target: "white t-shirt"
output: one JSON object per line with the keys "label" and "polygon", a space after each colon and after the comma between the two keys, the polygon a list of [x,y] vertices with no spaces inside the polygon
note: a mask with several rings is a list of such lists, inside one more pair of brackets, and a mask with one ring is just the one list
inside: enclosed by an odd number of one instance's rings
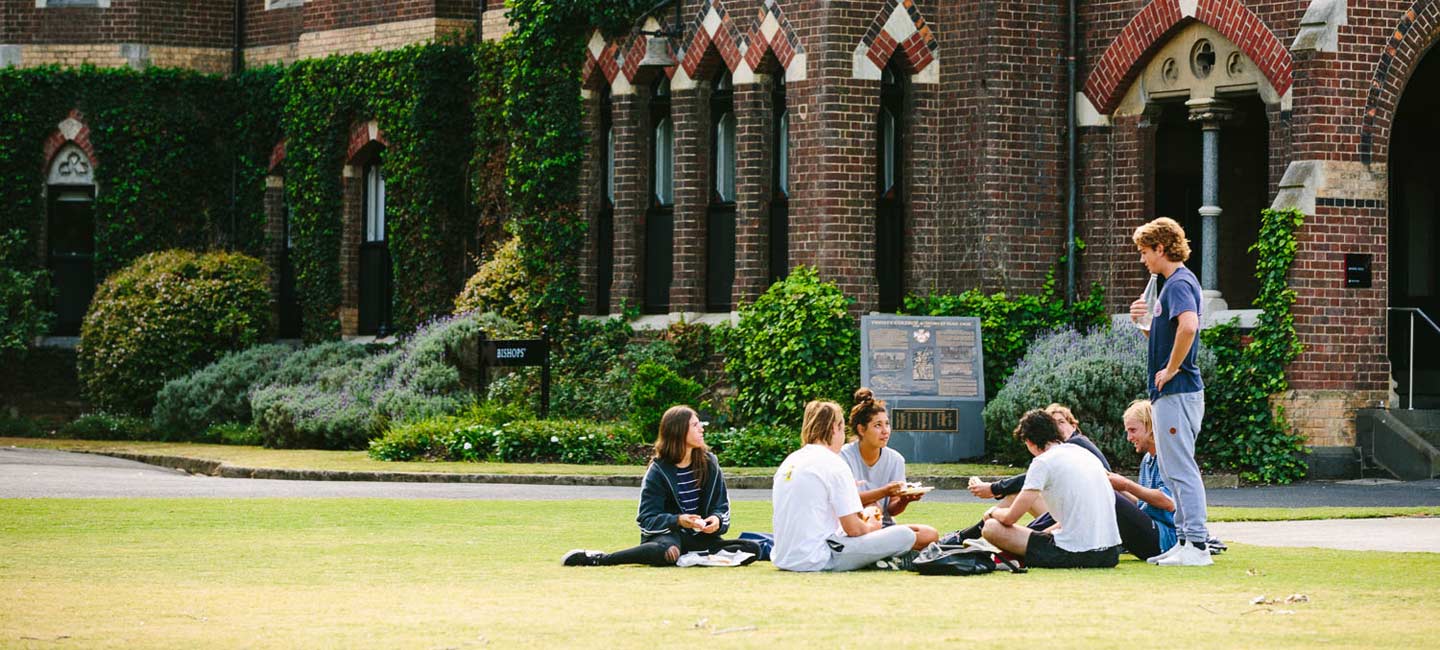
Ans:
{"label": "white t-shirt", "polygon": [[826,541],[831,536],[840,537],[845,535],[839,524],[839,517],[860,512],[862,508],[853,474],[840,456],[825,446],[810,444],[790,454],[780,465],[773,482],[773,526],[775,541],[770,560],[777,568],[793,571],[819,571],[824,569],[832,553]]}
{"label": "white t-shirt", "polygon": [[1033,459],[1029,467],[1023,489],[1040,491],[1050,512],[1062,528],[1055,536],[1055,544],[1064,551],[1080,552],[1111,547],[1121,544],[1114,511],[1115,496],[1104,468],[1096,457],[1080,445],[1056,444]]}
{"label": "white t-shirt", "polygon": [[[905,460],[900,453],[888,447],[882,448],[879,458],[873,466],[865,465],[858,442],[850,442],[843,446],[840,455],[858,481],[857,486],[858,491],[866,491],[883,487],[892,482],[905,480]],[[889,496],[878,499],[878,503],[882,511],[885,525],[893,524],[894,520],[889,510]]]}

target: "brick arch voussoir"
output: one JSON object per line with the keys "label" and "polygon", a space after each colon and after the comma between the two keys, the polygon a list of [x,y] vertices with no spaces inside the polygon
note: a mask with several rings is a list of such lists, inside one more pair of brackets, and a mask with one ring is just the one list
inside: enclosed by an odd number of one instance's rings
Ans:
{"label": "brick arch voussoir", "polygon": [[[861,39],[861,45],[870,61],[879,69],[883,70],[897,55],[902,68],[912,75],[921,72],[935,61],[939,48],[939,43],[923,14],[913,0],[886,0],[883,7],[877,12]],[[894,11],[906,11],[913,29],[904,35],[892,34],[887,26]]]}
{"label": "brick arch voussoir", "polygon": [[267,167],[267,174],[274,175],[279,171],[283,169],[283,165],[287,155],[287,149],[288,139],[283,139],[275,144],[270,154]]}
{"label": "brick arch voussoir", "polygon": [[364,162],[378,149],[388,148],[390,144],[384,133],[374,121],[362,121],[352,124],[349,135],[346,159],[348,165],[356,165]]}
{"label": "brick arch voussoir", "polygon": [[73,139],[68,137],[57,127],[47,136],[43,143],[43,160],[42,173],[48,174],[55,157],[64,146],[71,144],[78,146],[86,155],[92,167],[96,167],[100,164],[90,137],[91,131],[82,114],[77,109],[73,109],[67,114],[66,119],[72,119],[79,123],[80,127]]}
{"label": "brick arch voussoir", "polygon": [[1083,90],[1102,114],[1110,114],[1119,106],[1127,90],[1155,53],[1176,31],[1194,21],[1199,21],[1213,28],[1239,47],[1267,79],[1278,94],[1284,95],[1293,84],[1293,60],[1288,50],[1267,26],[1239,0],[1197,0],[1193,13],[1186,12],[1178,0],[1154,0],[1145,6],[1122,30],[1100,57],[1086,79]]}
{"label": "brick arch voussoir", "polygon": [[[679,53],[679,64],[691,79],[706,77],[715,73],[718,66],[722,64],[733,73],[742,62],[741,47],[745,38],[722,0],[706,0],[700,4],[695,15],[687,24],[686,33],[689,39]],[[708,18],[713,11],[719,19],[713,32],[707,26]]]}
{"label": "brick arch voussoir", "polygon": [[1397,23],[1376,57],[1363,115],[1358,155],[1363,164],[1387,160],[1394,117],[1409,79],[1418,65],[1440,41],[1440,0],[1417,0],[1405,11],[1401,13]]}
{"label": "brick arch voussoir", "polygon": [[[791,64],[795,59],[795,55],[805,53],[800,38],[786,16],[778,0],[766,0],[750,18],[748,29],[744,30],[743,40],[744,48],[744,60],[751,70],[759,71],[766,62],[767,56],[775,62],[781,71],[788,71]],[[772,20],[778,25],[771,38],[766,39],[764,25]]]}

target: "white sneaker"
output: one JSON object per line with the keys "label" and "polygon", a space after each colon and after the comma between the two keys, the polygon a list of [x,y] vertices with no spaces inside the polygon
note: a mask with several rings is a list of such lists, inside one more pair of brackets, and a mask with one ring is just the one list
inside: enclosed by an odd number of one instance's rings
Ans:
{"label": "white sneaker", "polygon": [[1173,556],[1179,553],[1181,549],[1185,547],[1186,543],[1182,540],[1160,554],[1146,559],[1146,562],[1153,565],[1158,563],[1162,560]]}
{"label": "white sneaker", "polygon": [[1159,561],[1157,566],[1210,566],[1214,564],[1208,549],[1200,549],[1195,546],[1187,544],[1177,554]]}

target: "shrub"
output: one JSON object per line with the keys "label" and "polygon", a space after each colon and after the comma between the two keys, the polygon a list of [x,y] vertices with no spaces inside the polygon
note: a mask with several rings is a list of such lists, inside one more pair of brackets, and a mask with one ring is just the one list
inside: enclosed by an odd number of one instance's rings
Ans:
{"label": "shrub", "polygon": [[799,266],[785,279],[775,283],[753,304],[742,306],[738,323],[726,348],[726,372],[738,391],[732,403],[736,414],[755,423],[800,425],[804,404],[813,399],[830,399],[845,404],[859,380],[859,334],[856,321],[847,311],[855,300],[844,295],[834,284],[822,281],[813,267]]}
{"label": "shrub", "polygon": [[247,424],[252,421],[249,394],[255,386],[264,384],[266,379],[275,373],[294,351],[290,346],[276,344],[267,344],[228,354],[211,364],[186,376],[167,382],[158,393],[152,419],[153,426],[184,438],[195,436],[211,425],[228,422]]}
{"label": "shrub", "polygon": [[11,353],[23,354],[35,338],[48,332],[53,315],[42,307],[48,299],[47,281],[48,273],[41,269],[27,268],[23,231],[0,231],[0,355]]}
{"label": "shrub", "polygon": [[79,439],[106,440],[149,440],[162,439],[146,420],[132,416],[106,413],[94,413],[83,415],[59,429],[59,437]]}
{"label": "shrub", "polygon": [[[1145,398],[1147,389],[1146,338],[1134,327],[1101,327],[1084,334],[1071,329],[1059,330],[1036,340],[1006,385],[997,393],[984,410],[987,451],[995,458],[1010,462],[1028,462],[1029,455],[1022,444],[1010,435],[1024,411],[1056,403],[1068,406],[1081,424],[1081,430],[1117,465],[1135,467],[1139,459],[1125,437],[1122,420],[1124,410],[1132,400]],[[1209,375],[1215,368],[1215,355],[1203,347],[1198,358],[1202,377]]]}
{"label": "shrub", "polygon": [[730,428],[709,437],[708,441],[723,467],[774,467],[780,465],[786,456],[802,446],[799,430],[788,427],[769,425],[758,425],[741,429]]}
{"label": "shrub", "polygon": [[267,267],[257,259],[232,252],[197,253],[175,250],[146,255],[111,276],[97,289],[83,323],[78,354],[78,371],[86,396],[102,410],[135,415],[148,415],[163,384],[209,364],[226,351],[245,349],[268,337],[272,329]]}
{"label": "shrub", "polygon": [[440,416],[421,420],[393,427],[382,436],[370,442],[368,452],[371,458],[384,461],[437,460],[481,460],[488,456],[493,448],[494,435],[481,435],[491,432],[491,428],[481,424],[468,422],[463,418],[451,416]]}
{"label": "shrub", "polygon": [[675,367],[680,376],[697,381],[703,385],[709,383],[707,369],[711,357],[717,350],[716,341],[721,335],[717,335],[715,331],[728,328],[722,327],[712,328],[702,324],[686,322],[682,320],[670,324],[662,335],[662,339],[670,344],[674,350],[679,365]]}
{"label": "shrub", "polygon": [[199,442],[214,443],[232,445],[257,446],[263,444],[263,437],[258,429],[253,424],[233,422],[227,422],[210,425],[199,438]]}
{"label": "shrub", "polygon": [[641,462],[648,457],[648,441],[638,438],[631,427],[618,424],[606,424],[580,420],[524,420],[512,422],[492,430],[496,459],[505,462],[557,462],[579,464],[628,464]]}
{"label": "shrub", "polygon": [[973,289],[957,295],[939,294],[905,297],[904,312],[917,315],[978,317],[981,325],[986,397],[994,398],[1009,379],[1035,339],[1043,333],[1062,327],[1086,330],[1106,324],[1108,319],[1103,307],[1104,291],[1100,285],[1093,284],[1089,296],[1067,307],[1062,298],[1055,293],[1054,270],[1039,295],[1011,295],[1001,292],[988,295]]}
{"label": "shrub", "polygon": [[317,374],[312,381],[304,383],[279,383],[255,391],[251,401],[255,422],[264,435],[266,447],[316,447],[340,449],[363,449],[393,423],[398,424],[459,413],[474,404],[474,372],[463,372],[464,364],[473,362],[475,346],[482,329],[489,331],[515,326],[490,314],[469,313],[439,319],[426,324],[389,351],[352,360]]}
{"label": "shrub", "polygon": [[650,362],[644,362],[637,367],[630,394],[631,410],[631,423],[641,438],[656,436],[664,412],[674,405],[686,405],[697,409],[699,396],[703,389],[698,383],[684,378],[669,368]]}
{"label": "shrub", "polygon": [[356,360],[366,358],[371,354],[365,347],[340,341],[332,341],[302,348],[285,357],[276,369],[265,376],[254,385],[253,390],[272,385],[307,384],[315,382],[320,375]]}
{"label": "shrub", "polygon": [[519,238],[512,237],[497,249],[493,254],[466,283],[456,300],[454,313],[458,314],[473,311],[490,311],[515,322],[525,322],[529,319],[525,308],[529,298],[529,284],[519,252]]}
{"label": "shrub", "polygon": [[41,437],[46,434],[42,429],[33,419],[4,412],[0,412],[0,437],[21,437],[30,438]]}

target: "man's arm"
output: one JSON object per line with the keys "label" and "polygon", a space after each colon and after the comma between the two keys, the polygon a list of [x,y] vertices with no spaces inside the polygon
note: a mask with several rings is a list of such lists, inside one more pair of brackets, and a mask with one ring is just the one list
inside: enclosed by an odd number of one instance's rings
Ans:
{"label": "man's arm", "polygon": [[853,513],[839,517],[840,524],[846,535],[850,537],[859,537],[879,529],[881,525],[879,518],[871,519],[862,519],[859,513]]}
{"label": "man's arm", "polygon": [[987,512],[985,518],[993,518],[1005,525],[1014,525],[1022,515],[1029,511],[1041,493],[1038,489],[1023,489],[1016,497],[1010,507],[996,507]]}
{"label": "man's arm", "polygon": [[1173,347],[1167,365],[1156,373],[1155,381],[1156,391],[1162,389],[1164,384],[1177,374],[1194,341],[1198,331],[1198,315],[1193,311],[1187,311],[1177,315],[1177,329]]}
{"label": "man's arm", "polygon": [[1175,512],[1175,505],[1173,499],[1162,491],[1157,489],[1146,488],[1131,480],[1118,474],[1112,473],[1109,476],[1113,488],[1157,508],[1170,512]]}

